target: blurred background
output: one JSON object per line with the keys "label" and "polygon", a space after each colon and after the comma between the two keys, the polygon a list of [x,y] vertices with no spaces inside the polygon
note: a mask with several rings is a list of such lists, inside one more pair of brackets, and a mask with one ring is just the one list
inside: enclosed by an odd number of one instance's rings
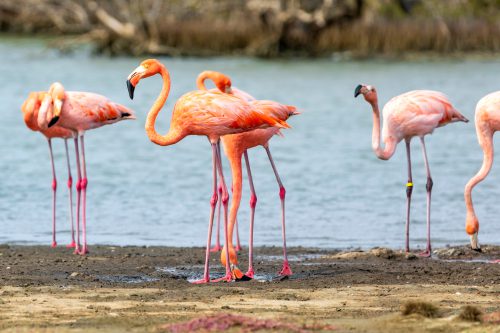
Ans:
{"label": "blurred background", "polygon": [[[168,67],[172,77],[172,92],[157,122],[157,131],[166,133],[175,99],[195,88],[195,78],[202,70],[218,70],[230,76],[234,85],[261,99],[270,99],[297,106],[303,113],[289,121],[293,128],[271,140],[271,149],[287,191],[287,226],[289,245],[340,248],[387,246],[400,249],[404,244],[406,156],[402,145],[390,161],[377,160],[371,149],[372,110],[365,100],[352,98],[354,89],[359,82],[377,86],[381,105],[393,96],[414,89],[434,89],[446,93],[458,109],[473,121],[475,104],[483,96],[500,88],[500,0],[312,0],[108,1],[1,0],[0,5],[0,68],[3,117],[0,134],[0,243],[51,244],[51,175],[47,144],[42,135],[27,129],[19,108],[30,91],[47,90],[52,81],[61,81],[67,90],[94,91],[135,110],[138,119],[100,128],[87,133],[88,195],[88,230],[90,243],[132,245],[204,246],[211,190],[211,150],[205,138],[189,137],[169,148],[152,145],[144,131],[145,116],[163,84],[158,76],[141,81],[133,101],[129,101],[125,84],[126,77],[145,57],[156,56]],[[432,236],[434,245],[467,244],[463,187],[481,166],[482,156],[472,123],[455,123],[439,129],[426,140],[434,183],[432,207]],[[250,153],[258,199],[255,244],[260,245],[281,245],[278,187],[263,148],[254,148]],[[489,177],[474,190],[473,197],[480,223],[479,243],[500,244],[500,204],[500,170],[495,164]],[[414,185],[410,235],[412,248],[425,248],[425,173],[419,141],[413,140]],[[62,140],[54,140],[58,189],[58,215],[59,243],[69,242],[69,231],[64,146]],[[248,185],[244,178],[244,194],[239,216],[242,241],[246,245],[248,234]]]}

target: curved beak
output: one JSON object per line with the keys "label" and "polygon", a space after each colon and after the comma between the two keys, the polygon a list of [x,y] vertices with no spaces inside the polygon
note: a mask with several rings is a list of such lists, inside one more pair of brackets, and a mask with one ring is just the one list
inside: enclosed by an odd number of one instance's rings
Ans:
{"label": "curved beak", "polygon": [[232,88],[230,87],[226,87],[225,89],[225,93],[228,94],[233,94]]}
{"label": "curved beak", "polygon": [[129,79],[125,82],[127,83],[127,87],[130,99],[132,99],[133,101],[135,87],[134,86]]}
{"label": "curved beak", "polygon": [[57,123],[60,117],[61,112],[63,103],[63,101],[59,99],[55,99],[54,102],[54,107],[53,116],[48,125],[49,128]]}
{"label": "curved beak", "polygon": [[357,96],[361,94],[361,90],[363,86],[360,83],[355,89],[354,94],[355,99]]}
{"label": "curved beak", "polygon": [[476,232],[470,236],[471,240],[471,249],[478,252],[482,252],[481,248],[480,247],[478,241],[478,233]]}

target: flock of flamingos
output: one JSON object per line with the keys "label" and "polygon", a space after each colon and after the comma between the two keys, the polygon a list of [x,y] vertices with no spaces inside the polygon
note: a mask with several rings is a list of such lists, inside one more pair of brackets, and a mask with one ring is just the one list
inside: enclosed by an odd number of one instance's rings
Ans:
{"label": "flock of flamingos", "polygon": [[[200,74],[196,82],[198,89],[184,94],[175,104],[168,134],[162,135],[155,131],[156,120],[169,95],[171,81],[167,68],[156,59],[144,60],[127,78],[127,87],[131,99],[140,80],[158,74],[164,79],[161,92],[148,113],[145,128],[150,141],[162,146],[173,145],[189,135],[202,135],[208,138],[212,149],[213,192],[210,202],[210,212],[203,279],[195,282],[246,280],[254,278],[253,257],[253,235],[254,215],[257,199],[254,189],[247,149],[263,145],[278,183],[282,214],[283,265],[278,275],[288,276],[292,274],[287,258],[285,227],[285,190],[272,157],[268,142],[275,135],[281,135],[280,130],[290,127],[286,122],[289,117],[300,113],[294,107],[267,100],[257,100],[247,93],[232,87],[230,78],[222,73],[207,71]],[[53,83],[48,91],[32,92],[22,106],[25,124],[32,130],[41,132],[48,139],[53,175],[53,233],[52,246],[56,247],[56,194],[57,184],[51,142],[53,138],[65,139],[72,241],[67,247],[74,248],[74,254],[85,255],[88,251],[86,235],[86,191],[88,182],[86,170],[84,137],[85,131],[127,119],[135,119],[133,111],[100,95],[87,92],[65,91],[61,83]],[[354,96],[362,95],[372,108],[373,116],[372,148],[379,159],[387,160],[394,154],[397,144],[404,140],[406,145],[408,168],[405,251],[409,252],[409,223],[411,198],[413,187],[411,165],[410,140],[416,136],[421,140],[427,175],[427,246],[421,256],[431,256],[430,225],[430,206],[433,183],[426,152],[424,137],[436,128],[458,121],[468,122],[443,93],[429,90],[416,90],[394,97],[384,106],[383,113],[384,122],[382,132],[384,147],[380,144],[380,115],[376,88],[369,85],[358,85],[355,89]],[[481,169],[465,186],[466,218],[466,231],[470,236],[472,249],[479,251],[478,237],[479,223],[474,211],[471,195],[472,188],[487,176],[493,163],[493,148],[492,139],[494,132],[500,129],[500,90],[482,98],[477,104],[475,118],[478,141],[484,152],[484,159]],[[242,185],[242,156],[244,156],[251,191],[250,208],[249,268],[245,274],[238,267],[237,252],[240,248],[238,236],[236,247],[233,243],[233,233],[237,226],[237,214],[241,199]],[[72,179],[68,151],[67,139],[74,139],[77,166],[76,239],[73,224]],[[209,268],[210,252],[216,252],[221,250],[221,261],[226,270],[223,278],[210,281]],[[217,204],[219,218],[223,209],[225,246],[221,248],[219,241],[218,224],[216,246],[211,248],[212,231]],[[231,168],[233,200],[229,211],[229,195],[222,168],[221,140]],[[207,90],[203,82],[208,79],[212,80],[217,88]],[[82,237],[80,242],[80,224]]]}

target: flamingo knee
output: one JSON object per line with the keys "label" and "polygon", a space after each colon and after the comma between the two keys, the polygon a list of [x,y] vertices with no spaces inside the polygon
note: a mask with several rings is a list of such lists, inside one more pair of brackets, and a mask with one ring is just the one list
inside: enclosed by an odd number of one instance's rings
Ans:
{"label": "flamingo knee", "polygon": [[250,202],[250,206],[253,210],[256,206],[257,202],[257,196],[253,193],[251,195]]}
{"label": "flamingo knee", "polygon": [[73,182],[73,181],[71,174],[68,178],[67,185],[67,187],[71,189]]}
{"label": "flamingo knee", "polygon": [[284,186],[280,186],[280,188],[279,195],[281,200],[284,200],[286,195],[286,191]]}
{"label": "flamingo knee", "polygon": [[430,176],[427,180],[426,187],[427,192],[431,192],[431,191],[433,187],[433,181],[431,177]]}
{"label": "flamingo knee", "polygon": [[216,205],[218,201],[218,197],[217,192],[214,192],[211,198],[210,203],[210,204],[213,209]]}

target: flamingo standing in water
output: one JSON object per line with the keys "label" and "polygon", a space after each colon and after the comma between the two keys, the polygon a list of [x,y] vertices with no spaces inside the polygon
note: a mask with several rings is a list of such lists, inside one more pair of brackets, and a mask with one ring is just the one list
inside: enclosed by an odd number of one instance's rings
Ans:
{"label": "flamingo standing in water", "polygon": [[[169,132],[165,135],[161,135],[155,131],[156,118],[168,97],[170,89],[170,75],[165,66],[155,59],[149,59],[142,62],[129,76],[127,82],[130,98],[133,98],[134,90],[141,79],[160,74],[163,79],[163,86],[160,94],[148,114],[146,122],[146,132],[151,141],[159,145],[166,146],[174,144],[178,142],[188,135],[201,135],[207,137],[212,147],[213,171],[213,194],[210,202],[211,206],[206,249],[204,274],[203,278],[195,283],[206,283],[210,282],[209,268],[210,245],[215,208],[217,200],[217,172],[221,175],[222,191],[222,201],[224,208],[224,218],[225,244],[228,244],[228,221],[227,217],[229,196],[223,175],[219,147],[220,136],[237,133],[258,128],[274,127],[285,128],[289,127],[284,121],[261,113],[259,109],[266,106],[259,102],[245,102],[236,97],[219,92],[197,91],[188,92],[179,98],[174,107]],[[233,276],[228,262],[226,262],[226,275],[221,280],[229,281],[233,280]],[[228,251],[226,246],[226,256],[229,257]]]}
{"label": "flamingo standing in water", "polygon": [[[77,243],[75,247],[75,254],[86,255],[88,251],[86,232],[86,191],[88,183],[86,168],[84,142],[84,137],[85,131],[127,119],[135,119],[133,111],[119,104],[112,102],[106,97],[94,93],[86,92],[66,91],[61,84],[56,82],[51,85],[48,93],[55,99],[62,101],[59,103],[54,103],[54,109],[46,109],[39,113],[38,118],[38,124],[40,128],[45,129],[50,128],[55,124],[71,131],[75,142],[76,158],[78,177],[76,185],[77,193]],[[82,246],[80,243],[80,200],[82,203]],[[78,139],[81,143],[81,156],[80,158]]]}
{"label": "flamingo standing in water", "polygon": [[493,134],[500,129],[500,90],[489,94],[482,98],[477,104],[475,112],[475,123],[478,140],[484,154],[483,163],[476,175],[472,177],[466,185],[464,194],[467,212],[466,219],[466,231],[470,236],[472,250],[481,251],[478,241],[479,222],[475,213],[472,200],[471,194],[473,187],[486,178],[491,169],[493,162],[494,151],[493,146]]}
{"label": "flamingo standing in water", "polygon": [[393,98],[383,107],[384,126],[382,131],[385,148],[380,148],[380,116],[377,93],[375,87],[368,85],[358,85],[354,93],[355,97],[362,94],[367,102],[372,106],[373,116],[372,147],[377,157],[383,160],[388,160],[394,154],[397,144],[404,139],[406,144],[408,168],[408,181],[406,185],[407,201],[405,234],[406,233],[405,251],[409,253],[409,238],[410,204],[413,185],[411,169],[410,142],[413,137],[418,136],[422,144],[424,160],[427,174],[426,188],[427,192],[427,243],[426,250],[419,255],[429,257],[431,253],[430,228],[430,215],[431,193],[433,185],[426,150],[424,136],[433,132],[435,128],[443,126],[449,123],[458,121],[469,122],[464,116],[454,108],[448,98],[441,92],[426,90],[417,90],[408,92]]}
{"label": "flamingo standing in water", "polygon": [[52,170],[52,190],[53,194],[52,207],[52,247],[57,247],[56,234],[56,200],[57,182],[53,155],[52,144],[52,138],[60,138],[64,139],[68,172],[68,181],[67,183],[69,195],[69,209],[71,228],[71,243],[67,245],[68,248],[72,248],[76,245],[74,236],[74,232],[72,194],[72,180],[69,157],[67,140],[73,137],[72,132],[59,126],[54,126],[50,128],[43,130],[38,126],[37,119],[40,109],[42,109],[53,107],[54,102],[52,100],[51,96],[45,92],[32,92],[23,104],[21,108],[25,123],[31,130],[40,132],[46,137],[48,144]]}
{"label": "flamingo standing in water", "polygon": [[[282,183],[271,154],[269,147],[269,141],[274,135],[279,134],[279,129],[274,127],[273,128],[259,129],[242,133],[223,136],[222,141],[226,155],[229,160],[232,173],[233,199],[231,203],[229,222],[229,239],[232,240],[232,234],[237,222],[237,214],[241,200],[242,184],[242,165],[241,160],[244,155],[251,193],[250,204],[251,211],[250,222],[249,253],[249,264],[248,271],[244,274],[249,278],[254,278],[253,257],[253,237],[254,217],[257,198],[254,187],[247,150],[257,146],[263,146],[266,152],[274,172],[279,188],[279,194],[281,202],[282,218],[283,254],[284,259],[283,266],[278,275],[287,276],[292,274],[287,258],[286,245],[285,220],[285,189]],[[222,73],[211,71],[204,71],[197,77],[197,87],[201,90],[206,90],[204,82],[207,79],[211,79],[219,90],[236,96],[246,101],[251,101],[256,100],[251,95],[236,88],[231,88],[231,79]],[[284,121],[286,121],[290,116],[298,114],[295,107],[282,105],[275,103],[269,103],[267,108],[262,110]],[[233,265],[238,265],[236,250],[230,240],[229,244],[230,260]],[[226,259],[222,251],[221,259],[224,265]]]}

